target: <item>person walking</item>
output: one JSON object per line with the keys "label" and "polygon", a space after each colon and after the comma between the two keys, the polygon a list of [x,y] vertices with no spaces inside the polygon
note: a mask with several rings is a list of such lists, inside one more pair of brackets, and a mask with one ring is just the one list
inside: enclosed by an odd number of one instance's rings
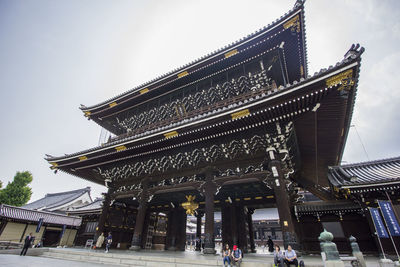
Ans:
{"label": "person walking", "polygon": [[297,257],[295,250],[292,249],[291,245],[289,245],[288,244],[287,249],[285,252],[285,257],[284,261],[287,266],[288,267],[290,267],[291,264],[295,265],[296,267],[298,266],[298,262]]}
{"label": "person walking", "polygon": [[96,248],[101,248],[104,242],[105,238],[103,233],[101,233],[101,234],[98,238],[96,242]]}
{"label": "person walking", "polygon": [[274,266],[277,267],[284,267],[284,257],[282,251],[280,251],[280,249],[279,245],[275,245],[274,256]]}
{"label": "person walking", "polygon": [[110,231],[106,239],[106,244],[105,253],[108,253],[111,245],[112,243],[112,235]]}
{"label": "person walking", "polygon": [[230,255],[231,255],[231,251],[228,244],[226,244],[222,251],[223,262],[223,266],[225,267],[227,262],[228,267],[230,267],[231,260]]}
{"label": "person walking", "polygon": [[34,238],[33,237],[31,232],[25,239],[23,248],[20,254],[20,256],[25,256],[27,251],[28,251],[28,249],[31,245]]}
{"label": "person walking", "polygon": [[268,236],[267,244],[268,246],[268,250],[271,254],[274,250],[274,244],[271,238],[271,236]]}
{"label": "person walking", "polygon": [[242,259],[242,251],[236,246],[238,245],[234,245],[233,248],[233,250],[231,254],[232,258],[232,265],[239,267],[240,267],[240,266]]}

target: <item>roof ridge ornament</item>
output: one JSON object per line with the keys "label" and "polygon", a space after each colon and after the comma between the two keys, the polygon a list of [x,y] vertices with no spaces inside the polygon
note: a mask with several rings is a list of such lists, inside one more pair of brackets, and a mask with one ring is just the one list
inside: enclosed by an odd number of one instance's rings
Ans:
{"label": "roof ridge ornament", "polygon": [[295,8],[299,8],[303,6],[306,0],[296,0],[294,7]]}
{"label": "roof ridge ornament", "polygon": [[360,44],[356,43],[358,44],[352,44],[352,45],[349,50],[348,50],[344,56],[344,59],[354,59],[361,56],[361,55],[365,50],[365,48],[360,46]]}

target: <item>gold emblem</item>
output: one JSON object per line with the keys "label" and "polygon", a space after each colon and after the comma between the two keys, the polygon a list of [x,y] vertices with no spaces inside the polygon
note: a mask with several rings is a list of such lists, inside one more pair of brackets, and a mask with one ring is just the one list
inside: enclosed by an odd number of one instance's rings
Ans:
{"label": "gold emblem", "polygon": [[194,215],[194,213],[197,209],[199,206],[199,204],[195,202],[194,201],[196,197],[197,196],[188,195],[190,196],[185,196],[187,200],[187,202],[184,202],[181,204],[184,209],[186,210],[186,214],[190,215]]}
{"label": "gold emblem", "polygon": [[299,15],[297,15],[285,23],[283,25],[284,29],[292,28],[291,29],[291,31],[294,32],[296,32],[295,31],[299,33],[300,31],[300,20]]}
{"label": "gold emblem", "polygon": [[351,88],[355,83],[353,76],[353,70],[351,69],[346,71],[345,71],[338,74],[334,76],[327,79],[326,80],[326,85],[327,87],[331,87],[341,84],[341,85],[338,89],[339,91],[344,90],[350,90]]}

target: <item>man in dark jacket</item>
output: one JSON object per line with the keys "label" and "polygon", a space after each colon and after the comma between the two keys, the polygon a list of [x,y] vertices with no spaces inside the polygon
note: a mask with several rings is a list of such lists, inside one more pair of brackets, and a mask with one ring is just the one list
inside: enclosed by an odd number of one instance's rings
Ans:
{"label": "man in dark jacket", "polygon": [[20,256],[25,256],[28,249],[31,245],[32,242],[34,238],[33,237],[31,232],[25,239],[23,248],[20,254]]}

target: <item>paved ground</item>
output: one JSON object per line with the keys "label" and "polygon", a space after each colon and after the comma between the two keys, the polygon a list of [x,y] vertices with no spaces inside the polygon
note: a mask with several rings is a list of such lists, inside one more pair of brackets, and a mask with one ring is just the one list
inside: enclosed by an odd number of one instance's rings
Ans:
{"label": "paved ground", "polygon": [[63,260],[46,258],[41,257],[29,256],[5,255],[0,255],[0,266],[5,267],[45,267],[49,266],[50,267],[106,267],[104,266],[111,267],[118,267],[110,264],[104,265],[97,263],[92,263],[72,261]]}

